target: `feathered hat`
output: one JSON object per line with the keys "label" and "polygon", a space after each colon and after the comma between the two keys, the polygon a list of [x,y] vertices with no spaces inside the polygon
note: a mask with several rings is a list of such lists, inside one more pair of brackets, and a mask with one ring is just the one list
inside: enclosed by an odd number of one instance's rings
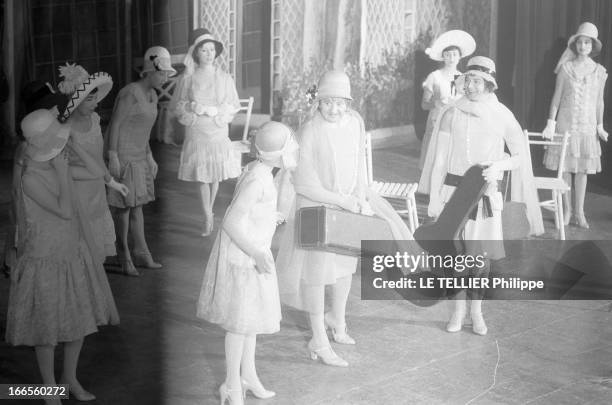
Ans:
{"label": "feathered hat", "polygon": [[59,68],[60,76],[64,79],[57,85],[61,93],[69,97],[66,107],[60,113],[58,118],[61,122],[65,122],[73,112],[87,97],[94,89],[98,89],[96,94],[98,103],[105,98],[112,88],[113,84],[111,76],[104,72],[97,72],[91,75],[80,65],[66,63],[66,65]]}

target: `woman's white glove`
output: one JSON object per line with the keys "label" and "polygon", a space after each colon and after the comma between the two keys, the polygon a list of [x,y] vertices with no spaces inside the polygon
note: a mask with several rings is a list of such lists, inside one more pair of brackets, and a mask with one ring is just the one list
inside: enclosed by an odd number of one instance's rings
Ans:
{"label": "woman's white glove", "polygon": [[153,157],[151,153],[148,153],[146,157],[147,162],[149,169],[151,172],[153,176],[153,178],[156,178],[158,171],[158,166]]}
{"label": "woman's white glove", "polygon": [[122,183],[117,182],[112,176],[110,180],[107,184],[108,187],[120,193],[123,197],[127,197],[129,193],[129,188]]}
{"label": "woman's white glove", "polygon": [[275,267],[274,258],[270,249],[264,249],[259,250],[254,254],[252,258],[255,262],[256,268],[260,274],[264,274],[268,273],[273,274]]}
{"label": "woman's white glove", "polygon": [[500,160],[496,162],[487,162],[481,163],[487,167],[483,170],[482,174],[485,179],[488,183],[494,183],[498,181],[503,179],[504,170],[501,166]]}
{"label": "woman's white glove", "polygon": [[604,129],[603,124],[599,124],[598,126],[597,124],[597,133],[600,139],[604,141],[605,142],[607,142],[609,133]]}
{"label": "woman's white glove", "polygon": [[111,176],[115,177],[120,178],[120,173],[121,169],[120,166],[120,162],[118,158],[118,153],[115,151],[110,150],[108,151],[109,163],[109,169]]}
{"label": "woman's white glove", "polygon": [[189,105],[192,112],[196,114],[197,115],[204,115],[206,107],[205,106],[194,101],[191,101]]}
{"label": "woman's white glove", "polygon": [[548,118],[546,126],[542,133],[543,138],[548,139],[553,139],[556,131],[556,121]]}
{"label": "woman's white glove", "polygon": [[187,127],[191,127],[195,122],[198,116],[194,113],[184,112],[178,116],[178,119],[179,123]]}
{"label": "woman's white glove", "polygon": [[218,115],[219,111],[218,111],[217,107],[213,106],[206,106],[208,107],[204,107],[203,114],[204,114],[210,117],[214,117]]}

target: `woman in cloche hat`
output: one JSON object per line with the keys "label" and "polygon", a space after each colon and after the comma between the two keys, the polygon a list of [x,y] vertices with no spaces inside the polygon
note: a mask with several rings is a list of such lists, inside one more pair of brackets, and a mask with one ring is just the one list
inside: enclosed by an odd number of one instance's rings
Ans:
{"label": "woman in cloche hat", "polygon": [[[145,238],[142,206],[155,199],[154,182],[158,169],[149,145],[151,130],[157,117],[157,107],[158,99],[155,89],[159,89],[176,71],[171,64],[171,56],[167,49],[160,46],[153,46],[145,51],[143,67],[140,73],[141,79],[122,88],[117,96],[109,129],[108,150],[109,167],[111,174],[121,179],[130,190],[126,197],[112,190],[108,191],[108,202],[113,209],[117,235],[118,258],[124,274],[132,276],[139,276],[135,266],[155,269],[163,266],[154,261]],[[132,254],[128,245],[128,231],[133,235],[134,244]]]}
{"label": "woman in cloche hat", "polygon": [[[555,133],[562,134],[569,131],[570,137],[563,169],[565,182],[572,188],[572,173],[574,177],[573,187],[575,198],[574,214],[579,227],[590,228],[584,213],[584,204],[588,174],[594,174],[601,171],[601,151],[600,140],[607,141],[608,133],[603,126],[604,100],[604,88],[608,76],[605,68],[591,59],[601,52],[602,44],[598,37],[597,27],[591,23],[586,22],[581,24],[576,33],[569,38],[567,46],[555,70],[557,75],[555,90],[550,107],[549,118],[542,135],[551,138]],[[560,155],[560,147],[549,147],[544,156],[544,166],[551,170],[558,170]],[[564,194],[564,223],[569,225],[572,215],[571,191]]]}
{"label": "woman in cloche hat", "polygon": [[[293,176],[293,182],[296,194],[296,209],[321,205],[356,213],[376,214],[387,221],[395,239],[404,240],[413,239],[407,227],[391,206],[367,187],[365,161],[365,130],[364,123],[359,113],[350,108],[351,88],[348,76],[343,71],[328,71],[320,78],[315,101],[317,108],[312,117],[300,129],[300,151],[298,165]],[[281,298],[284,303],[309,313],[312,336],[307,348],[313,361],[319,358],[327,365],[345,367],[349,364],[334,352],[325,331],[330,328],[334,342],[347,345],[355,345],[355,341],[348,333],[346,321],[346,307],[352,281],[357,265],[356,257],[324,251],[301,250],[294,237],[295,220],[288,218],[277,258],[277,265]],[[325,285],[332,285],[332,300],[331,311],[325,313]]]}
{"label": "woman in cloche hat", "polygon": [[[419,185],[422,192],[429,194],[428,216],[437,218],[451,198],[462,177],[469,168],[475,165],[488,166],[482,173],[488,183],[484,197],[478,202],[477,209],[472,213],[463,230],[463,237],[466,242],[466,253],[474,257],[481,255],[485,256],[482,266],[474,266],[464,272],[474,277],[487,277],[490,269],[490,259],[499,259],[504,257],[502,220],[503,199],[498,189],[498,180],[502,179],[504,171],[512,170],[512,199],[526,204],[531,234],[543,233],[543,226],[525,137],[519,124],[510,110],[499,102],[494,92],[497,88],[495,64],[489,57],[477,56],[469,59],[465,74],[457,79],[457,86],[462,86],[465,96],[443,109],[433,131],[431,143],[425,162]],[[482,312],[482,301],[485,289],[468,289],[456,292],[454,310],[446,327],[448,332],[461,332],[467,309],[467,299],[471,299],[470,313],[473,332],[484,336],[488,331]],[[465,274],[453,271],[453,276],[461,277]],[[505,145],[510,152],[510,157],[504,151]]]}
{"label": "woman in cloche hat", "polygon": [[223,50],[223,45],[213,37],[208,30],[200,28],[192,32],[190,46],[184,61],[186,69],[175,91],[170,109],[175,112],[180,123],[186,126],[186,134],[181,153],[178,174],[180,180],[198,183],[205,222],[201,232],[202,236],[207,236],[213,231],[213,208],[220,181],[238,177],[242,171],[240,159],[233,149],[229,136],[229,125],[240,106],[236,87],[233,78],[214,63]]}
{"label": "woman in cloche hat", "polygon": [[425,52],[433,60],[443,63],[442,67],[429,74],[423,84],[423,96],[421,105],[424,110],[429,110],[425,133],[422,142],[419,165],[422,170],[434,125],[442,108],[450,102],[458,98],[461,94],[461,90],[454,85],[454,80],[462,74],[457,69],[457,65],[462,58],[467,57],[475,51],[476,45],[474,38],[467,32],[460,30],[452,30],[441,34]]}

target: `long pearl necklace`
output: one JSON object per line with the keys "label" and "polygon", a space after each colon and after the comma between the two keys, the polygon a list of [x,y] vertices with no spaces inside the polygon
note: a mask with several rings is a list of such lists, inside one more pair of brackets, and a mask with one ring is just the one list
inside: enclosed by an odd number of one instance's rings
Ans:
{"label": "long pearl necklace", "polygon": [[354,169],[352,171],[352,175],[351,180],[349,184],[348,191],[342,191],[340,183],[340,174],[338,168],[339,165],[338,162],[337,154],[332,141],[330,137],[328,140],[330,147],[331,152],[334,165],[334,169],[336,188],[338,191],[338,193],[344,196],[348,196],[352,194],[355,189],[357,183],[359,160],[359,147],[356,154]]}
{"label": "long pearl necklace", "polygon": [[471,145],[470,144],[470,137],[469,118],[466,123],[466,132],[465,130],[466,136],[466,158],[468,165],[468,167],[472,167],[473,163],[470,154]]}

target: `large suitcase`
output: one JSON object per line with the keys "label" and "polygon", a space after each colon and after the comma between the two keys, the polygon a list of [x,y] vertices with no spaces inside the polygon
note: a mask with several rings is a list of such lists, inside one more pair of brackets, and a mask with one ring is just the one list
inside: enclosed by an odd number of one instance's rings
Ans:
{"label": "large suitcase", "polygon": [[305,207],[298,210],[296,218],[296,239],[300,248],[312,250],[321,250],[345,255],[360,256],[362,240],[393,240],[391,231],[386,221],[379,217],[357,214],[347,211],[335,209],[323,206],[314,207]]}

